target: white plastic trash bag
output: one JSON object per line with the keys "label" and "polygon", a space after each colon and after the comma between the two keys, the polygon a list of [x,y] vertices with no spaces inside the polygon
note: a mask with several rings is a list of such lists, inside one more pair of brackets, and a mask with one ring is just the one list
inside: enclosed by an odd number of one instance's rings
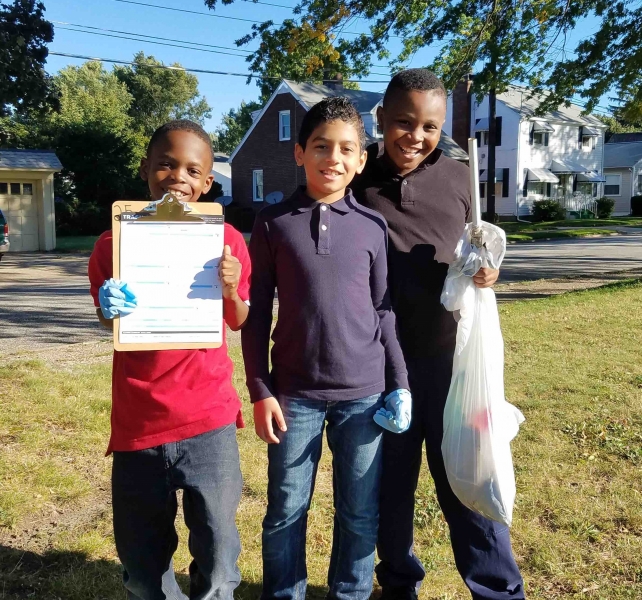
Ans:
{"label": "white plastic trash bag", "polygon": [[510,525],[516,491],[510,445],[524,419],[520,411],[505,400],[503,371],[504,367],[504,351],[495,295],[491,288],[479,289],[474,284],[471,277],[482,267],[499,268],[505,254],[506,242],[504,230],[482,221],[483,246],[479,249],[471,243],[472,224],[468,224],[456,250],[455,260],[449,269],[440,301],[448,311],[460,311],[452,380],[444,412],[444,430],[442,450],[447,476],[454,493],[464,505],[490,519]]}

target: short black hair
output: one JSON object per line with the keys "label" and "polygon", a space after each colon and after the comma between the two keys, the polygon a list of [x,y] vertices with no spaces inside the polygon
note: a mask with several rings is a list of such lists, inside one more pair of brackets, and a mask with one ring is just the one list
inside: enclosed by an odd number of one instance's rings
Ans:
{"label": "short black hair", "polygon": [[399,91],[432,91],[440,95],[445,99],[447,98],[447,93],[441,80],[432,72],[427,69],[418,68],[401,71],[392,78],[385,91],[383,101],[384,107],[393,94]]}
{"label": "short black hair", "polygon": [[194,134],[204,141],[210,149],[211,159],[214,163],[214,151],[212,146],[212,142],[209,136],[202,126],[195,122],[185,119],[176,119],[166,123],[155,130],[151,137],[146,150],[147,158],[149,156],[153,147],[156,143],[170,132],[175,131],[186,131]]}
{"label": "short black hair", "polygon": [[338,96],[325,98],[311,108],[305,115],[302,121],[298,137],[298,143],[305,150],[306,144],[315,129],[322,123],[327,123],[335,121],[341,121],[353,125],[357,132],[361,151],[365,150],[366,142],[366,137],[364,125],[362,118],[360,114],[354,105],[347,97]]}

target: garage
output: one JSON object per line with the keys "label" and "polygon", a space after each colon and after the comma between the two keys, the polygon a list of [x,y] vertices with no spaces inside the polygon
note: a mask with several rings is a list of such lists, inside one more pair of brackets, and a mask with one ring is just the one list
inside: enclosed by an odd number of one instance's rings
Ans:
{"label": "garage", "polygon": [[0,150],[0,207],[9,225],[10,252],[19,252],[51,250],[55,249],[55,213],[53,191],[53,174],[61,170],[61,165],[54,152],[42,150],[11,150]]}

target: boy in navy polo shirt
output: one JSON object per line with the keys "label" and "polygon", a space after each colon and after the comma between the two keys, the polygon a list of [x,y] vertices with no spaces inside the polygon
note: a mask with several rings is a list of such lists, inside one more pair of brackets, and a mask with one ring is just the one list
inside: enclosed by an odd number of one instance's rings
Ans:
{"label": "boy in navy polo shirt", "polygon": [[[390,82],[377,116],[384,136],[383,144],[370,145],[365,171],[353,184],[355,196],[361,204],[379,212],[387,219],[389,230],[389,277],[392,303],[397,317],[400,340],[407,366],[413,399],[411,427],[398,437],[384,432],[384,451],[379,534],[377,548],[381,560],[376,569],[378,580],[383,589],[382,600],[416,600],[418,588],[425,574],[422,564],[413,552],[414,497],[418,481],[424,441],[439,503],[449,527],[456,565],[474,600],[524,599],[523,582],[511,551],[508,528],[485,518],[463,506],[453,493],[447,480],[442,457],[443,413],[451,379],[457,327],[454,317],[439,302],[448,267],[470,214],[469,170],[466,166],[443,155],[437,147],[446,115],[446,92],[440,80],[426,69],[411,69],[397,74]],[[473,279],[479,287],[491,286],[498,278],[498,271],[483,268]]]}
{"label": "boy in navy polo shirt", "polygon": [[[365,130],[359,113],[346,98],[328,98],[311,108],[303,120],[295,153],[297,164],[305,168],[307,184],[285,202],[267,207],[258,214],[249,247],[253,265],[250,315],[242,333],[243,351],[257,434],[268,444],[268,508],[263,524],[263,600],[304,599],[307,580],[305,557],[307,519],[326,422],[329,447],[332,451],[335,513],[332,553],[328,572],[328,600],[367,600],[371,592],[378,518],[381,430],[373,419],[384,403],[382,391],[393,397],[408,395],[406,369],[395,332],[395,320],[387,294],[386,224],[380,215],[357,204],[346,186],[365,164]],[[270,330],[275,289],[279,289],[279,317],[273,334],[272,373],[268,365]]]}
{"label": "boy in navy polo shirt", "polygon": [[[172,560],[178,541],[174,525],[177,509],[176,489],[182,489],[185,521],[190,532],[188,545],[193,558],[190,568],[190,599],[218,598],[230,600],[241,579],[236,563],[241,548],[235,518],[242,487],[236,432],[237,425],[242,426],[241,405],[231,381],[233,366],[224,343],[215,349],[113,352],[111,436],[107,453],[113,453],[112,486],[114,534],[118,554],[124,568],[123,578],[129,600],[148,600],[160,598],[185,599],[175,580]],[[198,124],[185,120],[168,122],[153,134],[140,170],[154,200],[170,192],[183,201],[195,202],[211,188],[213,156],[210,138]],[[245,242],[240,233],[226,223],[224,231],[224,254],[218,266],[223,296],[223,317],[232,330],[238,330],[247,319],[250,264]],[[88,273],[99,320],[110,330],[115,316],[123,318],[135,308],[135,299],[113,278],[111,230],[100,235],[90,259]]]}

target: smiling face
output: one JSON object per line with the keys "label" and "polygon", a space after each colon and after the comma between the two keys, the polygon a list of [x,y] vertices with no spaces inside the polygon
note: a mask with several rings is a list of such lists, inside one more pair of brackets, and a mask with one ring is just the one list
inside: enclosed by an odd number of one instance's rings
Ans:
{"label": "smiling face", "polygon": [[441,131],[446,115],[446,100],[442,94],[433,90],[425,91],[414,90],[408,91],[398,90],[387,100],[385,107],[378,107],[377,116],[383,134],[385,151],[400,175],[406,175],[419,166],[434,150],[439,142]]}
{"label": "smiling face", "polygon": [[346,187],[350,184],[356,173],[361,173],[365,165],[367,153],[361,149],[358,131],[352,123],[336,120],[321,124],[313,130],[305,145],[305,149],[298,143],[295,147],[295,158],[298,165],[305,168],[307,184],[306,189],[307,195],[316,200],[327,203],[332,203],[344,197]]}
{"label": "smiling face", "polygon": [[214,178],[211,173],[212,165],[212,156],[210,147],[202,139],[192,132],[183,130],[171,130],[154,142],[147,157],[141,160],[140,173],[142,179],[147,182],[153,200],[160,200],[165,193],[171,192],[178,199],[185,202],[197,202],[202,193],[207,193],[211,188]]}

